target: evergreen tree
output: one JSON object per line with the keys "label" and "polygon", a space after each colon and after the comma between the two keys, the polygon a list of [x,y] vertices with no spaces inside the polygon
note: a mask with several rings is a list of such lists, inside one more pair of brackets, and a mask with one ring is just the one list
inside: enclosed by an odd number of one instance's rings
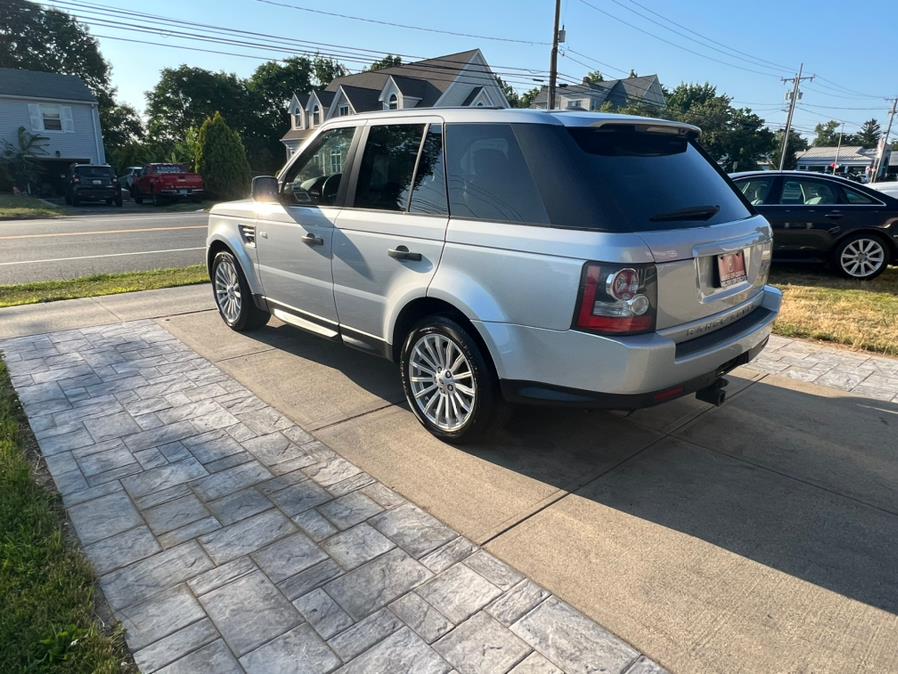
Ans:
{"label": "evergreen tree", "polygon": [[220,113],[216,112],[214,116],[206,119],[200,128],[196,142],[196,169],[203,177],[207,192],[220,199],[234,199],[246,196],[250,185],[250,170],[243,143],[238,134],[229,127]]}
{"label": "evergreen tree", "polygon": [[860,131],[857,135],[858,144],[865,148],[875,148],[877,145],[881,136],[881,131],[880,126],[876,119],[871,119],[862,124]]}

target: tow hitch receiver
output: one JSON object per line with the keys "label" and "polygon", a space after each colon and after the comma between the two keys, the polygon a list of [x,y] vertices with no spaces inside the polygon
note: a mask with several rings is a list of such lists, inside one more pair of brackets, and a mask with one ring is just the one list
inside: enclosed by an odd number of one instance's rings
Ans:
{"label": "tow hitch receiver", "polygon": [[717,379],[714,383],[696,392],[696,398],[701,401],[717,406],[721,406],[724,402],[726,397],[725,387],[728,385],[728,381],[722,377]]}

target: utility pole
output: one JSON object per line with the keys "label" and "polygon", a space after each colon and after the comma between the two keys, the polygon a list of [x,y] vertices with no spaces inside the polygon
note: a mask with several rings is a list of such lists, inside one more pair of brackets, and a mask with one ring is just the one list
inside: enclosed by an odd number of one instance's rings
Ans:
{"label": "utility pole", "polygon": [[792,121],[794,113],[794,109],[800,93],[799,88],[802,80],[813,80],[815,76],[808,76],[802,77],[803,69],[803,62],[796,77],[792,78],[782,78],[782,82],[793,82],[793,87],[789,102],[789,107],[783,140],[779,165],[779,170],[783,170],[784,163],[790,134]]}
{"label": "utility pole", "polygon": [[871,176],[871,182],[875,182],[877,179],[882,169],[882,162],[889,144],[889,138],[891,131],[894,118],[898,109],[898,98],[894,98],[892,101],[892,107],[889,113],[889,120],[884,137],[883,153],[877,156],[873,172]]}
{"label": "utility pole", "polygon": [[841,122],[838,142],[836,155],[832,172],[834,176],[838,168],[838,164],[840,155],[840,150],[843,136],[844,126],[844,122]]}
{"label": "utility pole", "polygon": [[548,101],[547,110],[554,110],[556,97],[557,71],[558,47],[559,43],[560,29],[561,0],[555,0],[554,28],[551,55],[550,74],[548,94]]}

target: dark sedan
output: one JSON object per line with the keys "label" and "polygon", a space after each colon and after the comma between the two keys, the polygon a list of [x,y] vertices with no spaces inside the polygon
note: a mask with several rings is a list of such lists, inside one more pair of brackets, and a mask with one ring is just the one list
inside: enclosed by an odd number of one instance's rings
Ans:
{"label": "dark sedan", "polygon": [[747,199],[771,224],[774,234],[774,260],[793,262],[828,262],[834,270],[849,278],[868,280],[880,275],[888,265],[898,262],[898,200],[868,187],[834,176],[804,171],[760,171],[732,174],[732,178]]}

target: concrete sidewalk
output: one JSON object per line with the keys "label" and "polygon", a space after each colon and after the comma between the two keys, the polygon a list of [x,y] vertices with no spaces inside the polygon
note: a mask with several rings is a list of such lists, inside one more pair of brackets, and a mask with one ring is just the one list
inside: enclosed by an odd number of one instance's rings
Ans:
{"label": "concrete sidewalk", "polygon": [[[247,336],[227,330],[214,310],[156,318],[159,325],[352,464],[673,671],[895,671],[898,667],[898,580],[892,570],[898,554],[898,458],[894,452],[898,405],[885,398],[892,359],[875,358],[805,342],[775,339],[759,360],[731,376],[729,403],[716,410],[689,397],[629,416],[577,410],[520,409],[493,442],[463,449],[443,444],[425,432],[404,405],[395,366],[305,334],[276,322]],[[797,381],[795,372],[829,373],[832,385],[852,367],[878,390],[862,389],[847,376],[841,389]],[[163,291],[164,302],[176,303],[181,291]],[[61,320],[77,320],[59,307]],[[138,315],[139,296],[130,309]],[[7,315],[0,309],[0,331]]]}

